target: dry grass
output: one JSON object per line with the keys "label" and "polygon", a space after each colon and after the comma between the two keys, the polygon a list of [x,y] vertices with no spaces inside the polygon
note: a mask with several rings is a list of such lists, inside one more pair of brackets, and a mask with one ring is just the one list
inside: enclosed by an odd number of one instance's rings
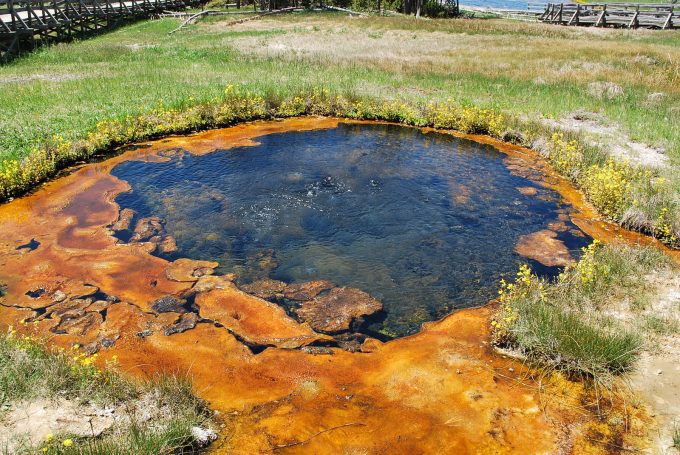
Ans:
{"label": "dry grass", "polygon": [[[400,27],[404,23],[387,19],[366,18],[346,18],[315,16],[307,19],[303,25],[282,17],[250,22],[230,27],[233,31],[276,31],[280,33],[260,35],[247,34],[224,42],[245,52],[264,57],[295,59],[304,58],[330,63],[341,62],[346,65],[365,65],[395,73],[425,72],[439,74],[483,74],[487,77],[501,77],[546,83],[566,82],[585,85],[595,80],[604,80],[623,85],[642,85],[652,90],[680,94],[680,47],[642,41],[650,32],[646,32],[622,46],[620,40],[628,36],[619,31],[595,31],[588,29],[578,29],[565,35],[552,35],[555,27],[542,24],[522,24],[520,29],[530,33],[518,33],[520,27],[508,22],[484,21],[440,21],[451,25],[449,29],[408,29]],[[205,26],[214,31],[224,30],[223,22],[212,22]],[[489,26],[482,29],[459,26],[480,23]]]}

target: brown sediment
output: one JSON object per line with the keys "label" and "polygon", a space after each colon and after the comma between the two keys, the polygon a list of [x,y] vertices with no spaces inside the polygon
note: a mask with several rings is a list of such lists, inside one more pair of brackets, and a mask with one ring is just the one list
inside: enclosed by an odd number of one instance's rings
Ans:
{"label": "brown sediment", "polygon": [[[490,348],[489,322],[493,307],[459,311],[437,322],[425,324],[419,334],[385,343],[368,339],[357,354],[321,346],[300,347],[330,338],[291,318],[280,307],[237,290],[232,277],[211,275],[217,263],[183,260],[170,263],[149,253],[148,242],[120,244],[112,235],[112,226],[130,229],[113,198],[130,187],[110,174],[112,167],[126,160],[166,161],[168,148],[202,154],[222,148],[255,144],[256,137],[270,133],[336,127],[340,120],[309,118],[257,123],[155,142],[98,164],[87,165],[27,196],[0,207],[0,283],[6,286],[5,296],[0,298],[0,323],[17,325],[20,320],[36,321],[18,329],[49,337],[54,345],[81,344],[89,350],[103,349],[102,361],[116,353],[124,370],[143,376],[158,371],[191,374],[197,393],[223,414],[226,425],[216,451],[235,454],[278,453],[551,453],[607,453],[600,440],[584,436],[601,424],[583,403],[589,396],[580,384],[560,379],[543,379],[514,359],[503,358]],[[550,172],[532,151],[475,136],[464,137],[496,146],[513,159],[512,165],[534,180],[543,173],[542,185],[558,190],[573,207],[572,220],[591,236],[605,240],[621,235],[628,239],[645,239],[594,219],[596,214],[567,183]],[[635,435],[608,424],[597,433],[629,439]],[[33,238],[41,244],[36,250],[18,249]],[[190,298],[198,308],[198,315],[182,308]],[[171,312],[159,312],[159,300]]]}
{"label": "brown sediment", "polygon": [[529,196],[534,196],[538,194],[538,189],[534,187],[518,187],[517,189],[522,195]]}
{"label": "brown sediment", "polygon": [[543,230],[530,234],[521,236],[514,250],[521,256],[535,260],[548,267],[553,267],[557,266],[564,267],[574,262],[574,260],[565,244],[556,238],[558,234],[552,230]]}

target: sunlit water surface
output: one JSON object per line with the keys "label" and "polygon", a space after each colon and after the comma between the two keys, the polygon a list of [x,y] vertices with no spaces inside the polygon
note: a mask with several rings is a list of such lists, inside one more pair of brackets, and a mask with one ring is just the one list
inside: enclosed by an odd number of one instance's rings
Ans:
{"label": "sunlit water surface", "polygon": [[[274,134],[258,138],[259,146],[221,150],[200,157],[183,152],[164,163],[125,162],[117,166],[112,173],[131,184],[133,190],[116,198],[121,207],[135,209],[139,217],[160,216],[165,220],[167,232],[176,238],[179,250],[174,256],[218,260],[223,271],[236,271],[242,284],[267,277],[294,283],[327,278],[339,285],[360,288],[383,302],[385,311],[367,322],[364,331],[377,335],[402,336],[418,331],[422,322],[438,319],[455,309],[484,304],[496,294],[500,277],[516,271],[520,263],[527,261],[512,251],[521,235],[544,229],[564,211],[557,193],[510,173],[504,164],[504,155],[489,146],[439,133],[424,133],[417,129],[388,125],[342,125],[335,129]],[[558,235],[576,255],[590,239],[565,232]],[[541,197],[521,195],[517,187],[539,187]],[[557,271],[532,263],[541,273],[552,274]]]}

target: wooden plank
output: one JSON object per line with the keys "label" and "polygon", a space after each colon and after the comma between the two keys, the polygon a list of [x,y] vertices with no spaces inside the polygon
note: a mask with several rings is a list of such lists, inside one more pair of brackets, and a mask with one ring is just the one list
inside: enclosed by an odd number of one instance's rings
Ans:
{"label": "wooden plank", "polygon": [[83,35],[114,26],[122,21],[150,16],[168,9],[180,9],[201,4],[201,0],[31,0],[0,0],[0,60],[5,61],[11,56],[22,52],[26,47],[33,48],[37,42],[68,40],[78,35]]}
{"label": "wooden plank", "polygon": [[538,15],[539,21],[557,24],[580,26],[585,26],[633,28],[648,27],[646,28],[677,29],[680,22],[680,16],[675,5],[663,4],[655,5],[630,3],[620,4],[585,4],[563,3],[547,3],[542,14]]}

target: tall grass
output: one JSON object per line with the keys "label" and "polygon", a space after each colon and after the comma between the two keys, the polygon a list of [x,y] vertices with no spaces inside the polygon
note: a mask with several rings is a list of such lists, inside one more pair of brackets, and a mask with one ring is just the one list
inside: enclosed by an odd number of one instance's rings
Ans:
{"label": "tall grass", "polygon": [[596,241],[584,251],[579,263],[565,269],[555,281],[549,282],[534,275],[526,265],[522,267],[513,282],[501,282],[499,309],[492,323],[496,344],[515,348],[526,354],[530,361],[574,375],[595,379],[599,382],[605,382],[613,375],[625,372],[631,369],[644,342],[641,334],[635,332],[634,328],[603,314],[603,309],[615,302],[637,297],[643,299],[655,291],[648,285],[644,275],[673,267],[669,258],[655,248],[612,244],[603,246]]}

